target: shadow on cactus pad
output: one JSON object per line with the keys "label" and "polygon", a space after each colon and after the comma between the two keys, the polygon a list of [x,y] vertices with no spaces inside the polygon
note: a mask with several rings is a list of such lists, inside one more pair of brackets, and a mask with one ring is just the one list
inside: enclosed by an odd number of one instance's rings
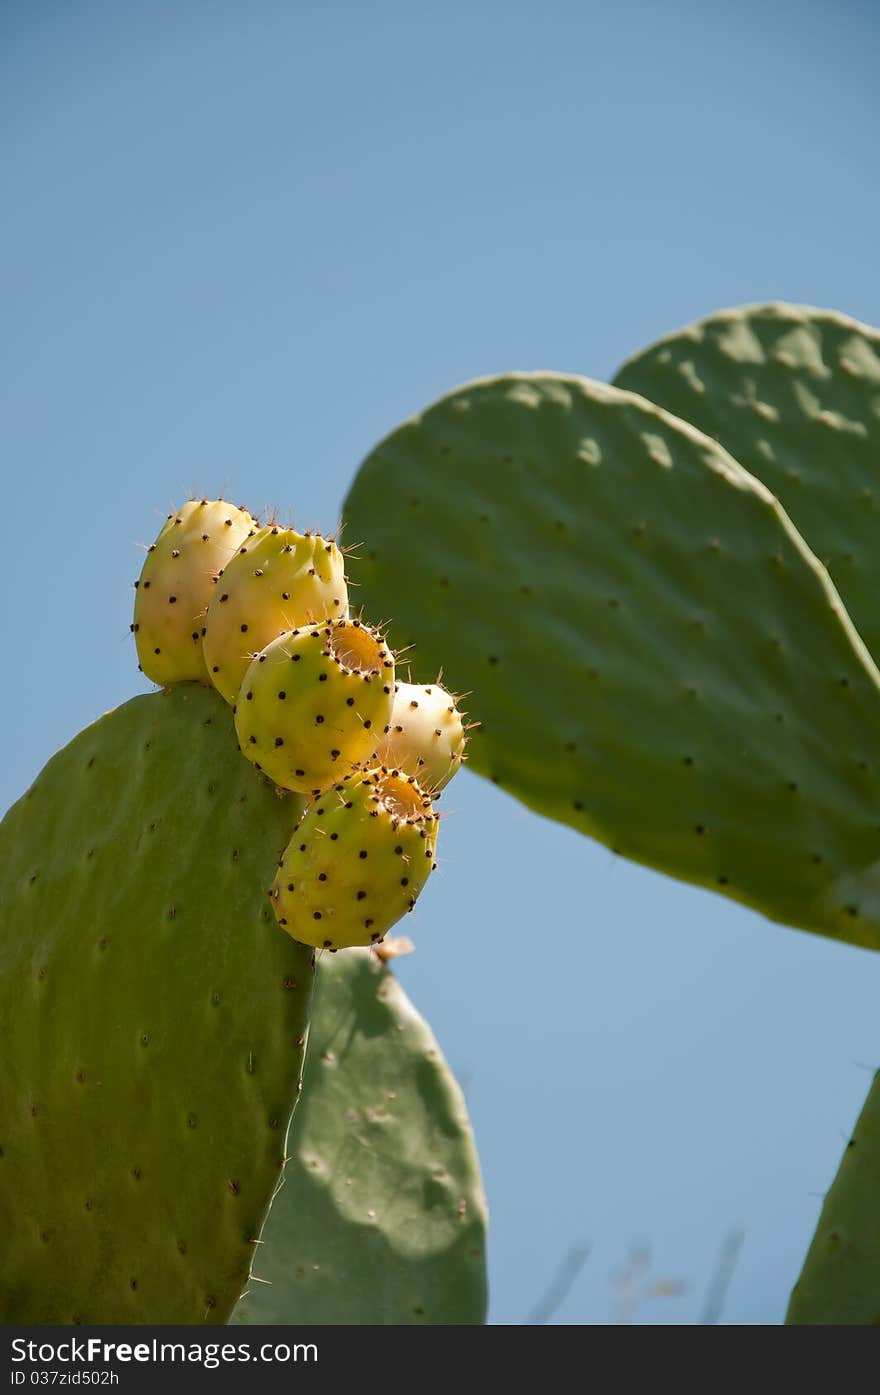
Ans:
{"label": "shadow on cactus pad", "polygon": [[320,958],[303,1090],[283,1183],[269,1213],[254,1261],[255,1279],[233,1315],[233,1322],[252,1324],[439,1324],[484,1322],[486,1309],[486,1207],[474,1143],[462,1095],[429,1028],[390,971],[366,950],[351,949]]}

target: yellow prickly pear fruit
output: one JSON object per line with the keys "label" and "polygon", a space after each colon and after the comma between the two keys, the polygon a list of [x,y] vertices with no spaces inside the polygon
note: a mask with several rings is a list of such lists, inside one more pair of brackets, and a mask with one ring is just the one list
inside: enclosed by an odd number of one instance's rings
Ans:
{"label": "yellow prickly pear fruit", "polygon": [[211,681],[229,704],[234,705],[245,674],[254,656],[279,635],[314,621],[348,618],[348,604],[343,555],[335,542],[315,534],[303,534],[271,523],[242,545],[222,573],[222,582],[214,587],[205,622],[204,655]]}
{"label": "yellow prickly pear fruit", "polygon": [[394,682],[394,658],[381,633],[358,619],[321,622],[300,627],[273,640],[248,666],[235,706],[236,727],[241,751],[280,787],[308,794],[321,793],[358,765],[371,761],[392,713]]}
{"label": "yellow prickly pear fruit", "polygon": [[366,772],[356,772],[330,789],[308,807],[283,856],[271,892],[277,920],[294,939],[311,946],[334,949],[375,944],[407,911],[411,911],[435,864],[438,820],[430,799],[413,777],[376,767]]}
{"label": "yellow prickly pear fruit", "polygon": [[190,501],[175,513],[170,514],[155,543],[150,547],[138,582],[133,624],[139,664],[146,677],[163,686],[190,679],[210,684],[202,643],[207,609],[219,574],[258,525],[248,512],[223,501],[202,499]]}
{"label": "yellow prickly pear fruit", "polygon": [[389,725],[379,746],[379,758],[384,765],[415,775],[422,787],[436,794],[444,788],[461,766],[466,738],[461,714],[453,697],[438,683],[425,685],[397,682]]}

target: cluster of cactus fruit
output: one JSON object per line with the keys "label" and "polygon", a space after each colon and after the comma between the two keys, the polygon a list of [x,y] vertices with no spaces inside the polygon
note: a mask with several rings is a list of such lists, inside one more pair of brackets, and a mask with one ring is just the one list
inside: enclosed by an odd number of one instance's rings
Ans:
{"label": "cluster of cactus fruit", "polygon": [[412,910],[436,863],[438,816],[433,803],[464,759],[465,727],[456,701],[439,682],[417,685],[397,677],[395,658],[380,630],[350,613],[344,555],[334,539],[310,532],[301,534],[273,520],[261,527],[247,510],[204,498],[191,500],[169,517],[148,553],[136,589],[133,629],[141,671],[162,687],[193,680],[212,684],[233,710],[240,752],[280,789],[310,800],[283,854],[270,893],[279,925],[301,943],[330,950],[378,944],[403,914]]}

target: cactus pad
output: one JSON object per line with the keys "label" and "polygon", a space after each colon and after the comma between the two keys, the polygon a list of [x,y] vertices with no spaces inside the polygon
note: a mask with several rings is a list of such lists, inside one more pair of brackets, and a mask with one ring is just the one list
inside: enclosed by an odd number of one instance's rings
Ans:
{"label": "cactus pad", "polygon": [[880,1210],[877,1203],[880,1192],[880,1075],[879,1071],[846,1148],[837,1174],[825,1198],[818,1225],[799,1278],[792,1293],[786,1323],[794,1325],[880,1325]]}
{"label": "cactus pad", "polygon": [[253,1272],[270,1283],[251,1282],[232,1319],[236,1323],[411,1324],[482,1323],[486,1312],[485,1236],[486,1208],[478,1162],[463,1097],[430,1030],[389,970],[365,951],[353,950],[320,960],[303,1093],[284,1180],[265,1225]]}
{"label": "cactus pad", "polygon": [[275,638],[301,624],[349,615],[343,556],[335,543],[315,534],[302,535],[272,523],[243,544],[224,569],[221,583],[214,587],[205,622],[204,654],[211,681],[230,705],[234,705],[246,671],[253,657]]}
{"label": "cactus pad", "polygon": [[187,683],[166,693],[137,697],[93,724],[53,758],[0,826],[0,1033],[6,1045],[0,1079],[0,1321],[7,1323],[196,1323],[225,1321],[247,1278],[256,1237],[278,1180],[288,1121],[297,1094],[313,975],[311,954],[277,930],[266,893],[277,859],[302,806],[293,795],[283,800],[237,753],[229,710],[215,691]]}
{"label": "cactus pad", "polygon": [[726,894],[784,922],[880,948],[880,677],[824,570],[768,490],[703,433],[631,393],[571,376],[526,374],[476,381],[450,394],[385,438],[363,464],[345,504],[347,527],[365,549],[351,570],[378,611],[394,615],[394,644],[416,644],[412,666],[426,678],[442,664],[456,690],[468,690],[471,715],[481,724],[468,743],[472,766],[543,813],[596,837],[627,857]]}
{"label": "cactus pad", "polygon": [[283,855],[271,892],[279,924],[298,941],[318,947],[338,949],[377,942],[406,912],[411,911],[435,864],[438,824],[430,800],[413,778],[376,768],[344,779],[309,806]]}
{"label": "cactus pad", "polygon": [[826,566],[855,625],[874,657],[880,657],[880,439],[880,332],[841,314],[779,302],[720,312],[664,338],[632,358],[617,373],[616,385],[642,394],[714,437],[777,496],[814,552]]}

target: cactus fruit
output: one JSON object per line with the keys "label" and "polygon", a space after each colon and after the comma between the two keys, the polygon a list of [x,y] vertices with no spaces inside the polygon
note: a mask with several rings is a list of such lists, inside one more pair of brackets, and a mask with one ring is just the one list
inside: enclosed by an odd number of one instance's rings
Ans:
{"label": "cactus fruit", "polygon": [[418,1014],[395,976],[368,951],[354,950],[321,961],[317,978],[301,1102],[297,1108],[284,1180],[264,1225],[254,1257],[255,1277],[231,1317],[235,1324],[475,1324],[485,1322],[487,1294],[485,1250],[487,1211],[478,1158],[463,1096],[426,1021]]}
{"label": "cactus fruit", "polygon": [[303,626],[275,639],[249,664],[236,703],[236,727],[242,752],[280,787],[316,795],[374,755],[392,713],[395,661],[381,633],[357,619],[324,622]]}
{"label": "cactus fruit", "polygon": [[0,825],[0,1039],[6,1044],[0,1080],[0,1323],[224,1323],[246,1281],[260,1227],[279,1178],[288,1121],[297,1096],[313,979],[313,956],[277,930],[265,894],[278,853],[302,807],[296,796],[280,799],[236,752],[229,710],[215,691],[193,683],[136,698],[97,721],[54,757]]}
{"label": "cactus fruit", "polygon": [[251,514],[221,500],[190,500],[178,512],[170,514],[155,543],[150,547],[138,582],[132,629],[135,636],[139,665],[148,679],[163,686],[189,680],[211,683],[202,647],[205,617],[217,577],[243,542],[257,530]]}
{"label": "cactus fruit", "polygon": [[205,622],[204,655],[211,681],[229,704],[234,705],[245,674],[253,657],[279,635],[316,620],[348,618],[348,604],[343,555],[334,541],[315,534],[302,535],[272,523],[244,543],[223,570],[222,584],[214,587]]}
{"label": "cactus fruit", "polygon": [[438,821],[430,800],[413,776],[379,768],[356,773],[334,786],[307,808],[283,855],[271,892],[279,924],[300,943],[333,949],[376,943],[414,904],[435,864]]}
{"label": "cactus fruit", "polygon": [[440,793],[461,766],[465,744],[465,730],[455,700],[439,683],[424,685],[399,682],[395,686],[394,701],[387,734],[383,737],[378,754],[382,764],[416,776],[421,786],[433,794]]}
{"label": "cactus fruit", "polygon": [[382,441],[362,465],[344,508],[347,524],[369,547],[350,567],[376,607],[395,617],[390,636],[398,646],[416,641],[424,663],[473,693],[473,716],[481,722],[468,747],[471,765],[539,811],[601,840],[622,855],[732,897],[779,921],[880,949],[880,872],[876,812],[880,798],[880,677],[825,571],[770,492],[709,437],[632,393],[576,377],[542,373],[478,380],[444,397]]}
{"label": "cactus fruit", "polygon": [[787,303],[768,303],[721,311],[665,337],[627,360],[614,379],[619,387],[638,392],[713,437],[776,495],[805,539],[829,572],[860,635],[875,659],[880,659],[880,551],[877,546],[880,493],[877,488],[877,463],[880,452],[880,331],[842,314]]}

